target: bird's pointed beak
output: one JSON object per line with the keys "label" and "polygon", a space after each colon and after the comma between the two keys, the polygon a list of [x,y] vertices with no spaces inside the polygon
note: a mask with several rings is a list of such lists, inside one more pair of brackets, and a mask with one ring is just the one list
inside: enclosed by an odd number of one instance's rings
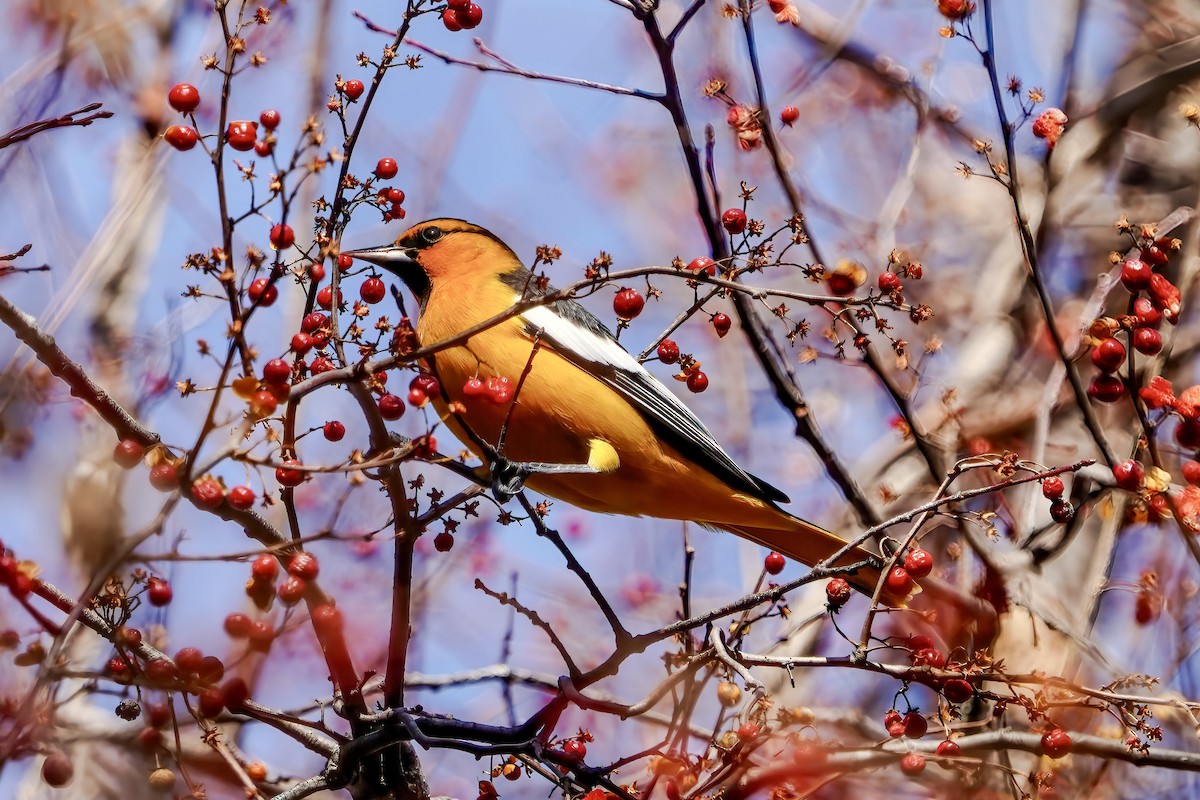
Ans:
{"label": "bird's pointed beak", "polygon": [[367,248],[349,251],[343,251],[343,254],[358,259],[386,268],[390,267],[394,269],[409,266],[417,266],[414,249],[402,247],[395,245],[387,245],[373,248]]}

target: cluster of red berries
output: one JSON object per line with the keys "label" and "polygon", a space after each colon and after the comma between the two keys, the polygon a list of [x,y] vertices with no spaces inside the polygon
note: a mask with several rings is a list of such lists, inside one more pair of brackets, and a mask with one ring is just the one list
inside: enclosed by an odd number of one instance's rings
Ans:
{"label": "cluster of red berries", "polygon": [[1093,378],[1088,389],[1089,396],[1098,401],[1110,403],[1120,400],[1126,393],[1125,382],[1116,374],[1127,361],[1128,351],[1126,345],[1117,337],[1123,333],[1134,350],[1145,355],[1158,355],[1164,343],[1159,329],[1164,318],[1173,324],[1177,323],[1181,305],[1181,292],[1159,270],[1168,264],[1170,254],[1179,247],[1174,240],[1161,238],[1141,248],[1138,256],[1125,260],[1121,267],[1121,282],[1133,296],[1132,313],[1118,320],[1099,319],[1092,328],[1096,338],[1091,354],[1091,360],[1101,373]]}
{"label": "cluster of red berries", "polygon": [[[270,606],[272,594],[289,607],[299,603],[304,597],[311,582],[317,578],[320,568],[317,558],[311,552],[301,551],[291,556],[287,563],[287,573],[283,580],[276,585],[280,572],[279,562],[275,556],[268,554],[259,555],[251,564],[251,578],[246,585],[246,591],[257,607],[264,609]],[[249,637],[253,643],[257,643],[260,636],[268,646],[273,634],[268,623],[263,630],[255,630],[255,624],[242,614],[236,618],[232,614],[226,621],[226,631],[233,637]]]}
{"label": "cluster of red berries", "polygon": [[902,600],[908,597],[914,589],[915,581],[929,575],[934,565],[934,560],[931,554],[923,549],[917,548],[907,553],[901,565],[894,566],[884,578],[883,593],[884,597],[891,600]]}
{"label": "cluster of red berries", "polygon": [[477,377],[468,378],[464,383],[462,390],[463,396],[469,400],[478,399],[485,399],[495,405],[500,406],[506,405],[512,400],[514,387],[510,380],[506,377],[500,376],[493,376],[485,379]]}
{"label": "cluster of red berries", "polygon": [[473,29],[481,23],[483,15],[482,8],[477,4],[468,0],[447,0],[446,7],[441,16],[444,25],[449,31],[456,32],[466,29]]}
{"label": "cluster of red berries", "polygon": [[[903,645],[909,650],[912,665],[916,667],[924,667],[935,670],[962,668],[961,665],[948,664],[947,656],[935,646],[931,637],[923,634],[909,636]],[[974,693],[974,688],[970,682],[962,678],[937,678],[921,674],[920,680],[941,693],[951,704],[958,704],[970,700]]]}
{"label": "cluster of red berries", "polygon": [[694,393],[701,393],[708,388],[709,380],[706,374],[699,369],[699,363],[690,358],[682,355],[677,343],[669,339],[663,339],[656,349],[656,354],[662,363],[670,365],[684,361],[681,372],[676,378],[686,383],[688,389]]}
{"label": "cluster of red berries", "polygon": [[1043,496],[1051,501],[1050,513],[1053,520],[1058,523],[1063,524],[1070,522],[1074,518],[1075,510],[1071,503],[1063,498],[1065,488],[1063,480],[1055,475],[1042,480],[1041,485]]}
{"label": "cluster of red berries", "polygon": [[923,737],[928,729],[928,722],[926,718],[915,710],[903,714],[893,709],[887,712],[884,717],[884,726],[891,738],[905,738],[918,739]]}
{"label": "cluster of red berries", "polygon": [[[268,109],[261,113],[258,121],[236,120],[229,123],[224,135],[225,141],[232,149],[243,152],[254,150],[257,155],[264,158],[272,154],[276,140],[273,132],[282,119],[278,110]],[[179,83],[168,91],[168,101],[171,107],[182,114],[192,116],[201,103],[201,97],[196,87],[186,83]],[[181,152],[191,150],[200,138],[196,129],[189,125],[172,125],[163,133],[164,141]],[[257,134],[260,123],[267,133],[261,140]]]}
{"label": "cluster of red berries", "polygon": [[[403,220],[406,216],[406,212],[402,205],[406,198],[405,192],[397,187],[382,187],[376,193],[376,203],[382,211],[384,223],[396,220]],[[394,177],[398,172],[398,167],[394,159],[384,158],[379,161],[375,170],[376,176],[387,180],[391,179],[387,175]]]}

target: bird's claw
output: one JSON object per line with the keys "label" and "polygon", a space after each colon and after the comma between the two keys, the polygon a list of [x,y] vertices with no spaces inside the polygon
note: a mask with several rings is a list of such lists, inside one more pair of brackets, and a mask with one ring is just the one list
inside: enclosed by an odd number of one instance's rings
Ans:
{"label": "bird's claw", "polygon": [[498,500],[503,503],[508,501],[523,489],[526,480],[531,472],[529,465],[501,459],[493,463],[491,471],[492,489]]}

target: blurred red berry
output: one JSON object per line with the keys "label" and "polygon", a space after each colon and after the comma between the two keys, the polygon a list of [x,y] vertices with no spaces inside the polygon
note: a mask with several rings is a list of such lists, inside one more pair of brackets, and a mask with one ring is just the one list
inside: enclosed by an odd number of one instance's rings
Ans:
{"label": "blurred red berry", "polygon": [[180,151],[189,151],[195,146],[199,138],[198,134],[192,127],[185,125],[172,125],[164,132],[164,140],[171,146]]}

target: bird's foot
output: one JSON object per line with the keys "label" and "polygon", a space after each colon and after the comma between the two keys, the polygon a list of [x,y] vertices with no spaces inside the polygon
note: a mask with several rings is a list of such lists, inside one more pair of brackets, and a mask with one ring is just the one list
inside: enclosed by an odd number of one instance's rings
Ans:
{"label": "bird's foot", "polygon": [[602,471],[592,464],[570,464],[535,462],[515,462],[504,459],[499,459],[492,463],[491,472],[492,489],[499,502],[506,502],[522,490],[527,479],[532,475],[596,474]]}

